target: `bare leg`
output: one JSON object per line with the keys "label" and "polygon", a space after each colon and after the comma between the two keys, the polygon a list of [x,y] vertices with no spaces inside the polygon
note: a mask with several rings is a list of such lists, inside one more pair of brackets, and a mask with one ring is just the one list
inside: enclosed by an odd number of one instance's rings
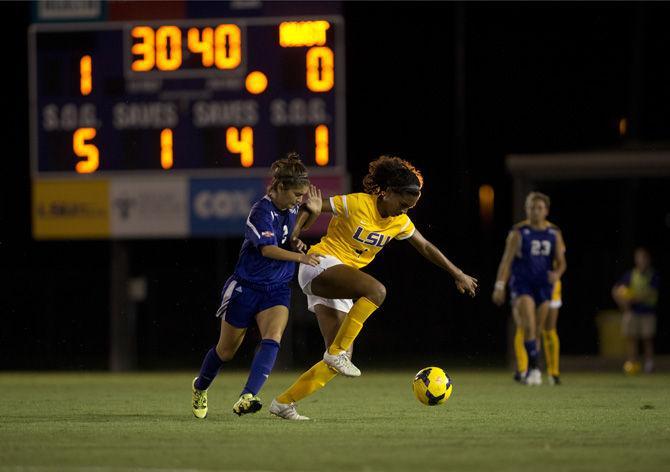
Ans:
{"label": "bare leg", "polygon": [[517,298],[516,306],[524,328],[524,346],[528,355],[528,373],[525,382],[530,385],[539,385],[541,382],[541,377],[538,368],[537,324],[536,317],[536,307],[533,298],[528,295],[522,295]]}
{"label": "bare leg", "polygon": [[280,342],[288,320],[288,308],[282,305],[278,305],[262,311],[256,315],[256,319],[262,339],[272,339],[278,343]]}
{"label": "bare leg", "polygon": [[536,340],[537,334],[536,311],[535,303],[532,297],[525,295],[517,297],[516,306],[520,320],[524,330],[524,337],[525,341]]}
{"label": "bare leg", "polygon": [[244,338],[246,332],[246,328],[237,328],[222,319],[221,322],[220,337],[216,347],[216,353],[222,361],[227,361],[233,358]]}
{"label": "bare leg", "polygon": [[653,370],[653,365],[654,347],[653,338],[643,338],[642,341],[645,361],[644,365],[644,369],[646,373],[651,373]]}
{"label": "bare leg", "polygon": [[[332,344],[341,325],[347,314],[347,313],[320,304],[315,306],[315,310],[316,316],[321,333],[323,337],[326,349]],[[348,351],[351,358],[353,348],[353,344],[352,346]]]}

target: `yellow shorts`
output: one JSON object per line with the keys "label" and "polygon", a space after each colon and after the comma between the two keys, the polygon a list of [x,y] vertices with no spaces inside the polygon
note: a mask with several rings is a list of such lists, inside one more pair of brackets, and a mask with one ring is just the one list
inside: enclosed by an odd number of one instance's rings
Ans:
{"label": "yellow shorts", "polygon": [[550,304],[550,308],[554,308],[559,309],[562,305],[562,299],[561,297],[562,285],[560,280],[555,283]]}

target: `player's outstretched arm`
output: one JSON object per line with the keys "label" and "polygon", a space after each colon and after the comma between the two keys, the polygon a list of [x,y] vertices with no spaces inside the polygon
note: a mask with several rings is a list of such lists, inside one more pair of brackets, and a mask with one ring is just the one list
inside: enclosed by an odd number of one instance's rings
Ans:
{"label": "player's outstretched arm", "polygon": [[260,251],[263,256],[271,259],[296,262],[312,266],[317,266],[322,256],[318,254],[306,254],[289,251],[274,245],[266,245],[261,247]]}
{"label": "player's outstretched arm", "polygon": [[520,243],[520,232],[513,230],[508,233],[505,249],[498,268],[494,291],[493,290],[492,299],[495,304],[499,306],[504,303],[506,295],[506,285],[510,275],[512,261]]}
{"label": "player's outstretched arm", "polygon": [[460,293],[466,293],[472,297],[474,297],[478,288],[477,279],[467,275],[455,265],[434,245],[423,237],[419,231],[415,230],[413,234],[409,239],[410,244],[425,258],[446,271],[453,277],[457,288]]}
{"label": "player's outstretched arm", "polygon": [[305,201],[300,208],[303,214],[308,213],[307,218],[303,217],[303,222],[301,226],[301,230],[308,229],[316,220],[320,215],[322,211],[323,202],[321,190],[311,184],[307,193]]}
{"label": "player's outstretched arm", "polygon": [[332,212],[330,200],[322,198],[321,190],[311,185],[307,195],[307,199],[300,207],[294,228],[291,233],[290,238],[292,248],[299,252],[303,252],[307,249],[307,245],[300,240],[299,236],[302,231],[309,228],[320,215],[323,212]]}

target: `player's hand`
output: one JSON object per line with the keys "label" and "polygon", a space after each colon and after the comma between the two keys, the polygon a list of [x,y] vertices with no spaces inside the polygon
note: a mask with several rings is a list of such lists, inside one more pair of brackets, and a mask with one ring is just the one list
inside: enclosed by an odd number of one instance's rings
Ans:
{"label": "player's hand", "polygon": [[312,253],[314,254],[302,254],[300,257],[300,263],[314,267],[319,265],[320,260],[325,256],[322,256],[324,255]]}
{"label": "player's hand", "polygon": [[549,271],[548,274],[548,281],[553,284],[560,280],[560,277],[557,272],[553,271]]}
{"label": "player's hand", "polygon": [[477,279],[467,275],[462,272],[455,277],[455,282],[457,290],[462,294],[466,293],[473,298],[476,294],[478,287]]}
{"label": "player's hand", "polygon": [[290,241],[290,245],[293,251],[305,254],[307,248],[307,244],[302,241],[298,238],[297,237],[293,237]]}
{"label": "player's hand", "polygon": [[313,214],[318,215],[321,213],[322,203],[322,195],[321,190],[314,186],[315,185],[310,185],[309,189],[306,196],[305,205],[309,211]]}
{"label": "player's hand", "polygon": [[494,289],[492,296],[492,300],[495,305],[500,306],[504,303],[506,296],[506,291],[504,286],[502,287],[498,287]]}

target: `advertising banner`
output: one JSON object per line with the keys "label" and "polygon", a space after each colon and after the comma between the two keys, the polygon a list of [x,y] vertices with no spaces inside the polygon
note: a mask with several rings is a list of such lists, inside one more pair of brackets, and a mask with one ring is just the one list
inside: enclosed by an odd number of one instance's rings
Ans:
{"label": "advertising banner", "polygon": [[109,184],[107,180],[67,181],[37,180],[33,185],[33,203],[32,207],[33,235],[36,239],[47,239],[108,238],[110,233],[109,222],[109,200],[108,196]]}
{"label": "advertising banner", "polygon": [[134,178],[120,179],[114,179],[110,186],[111,237],[130,238],[187,237],[189,229],[189,207],[188,178],[173,177],[151,180]]}

